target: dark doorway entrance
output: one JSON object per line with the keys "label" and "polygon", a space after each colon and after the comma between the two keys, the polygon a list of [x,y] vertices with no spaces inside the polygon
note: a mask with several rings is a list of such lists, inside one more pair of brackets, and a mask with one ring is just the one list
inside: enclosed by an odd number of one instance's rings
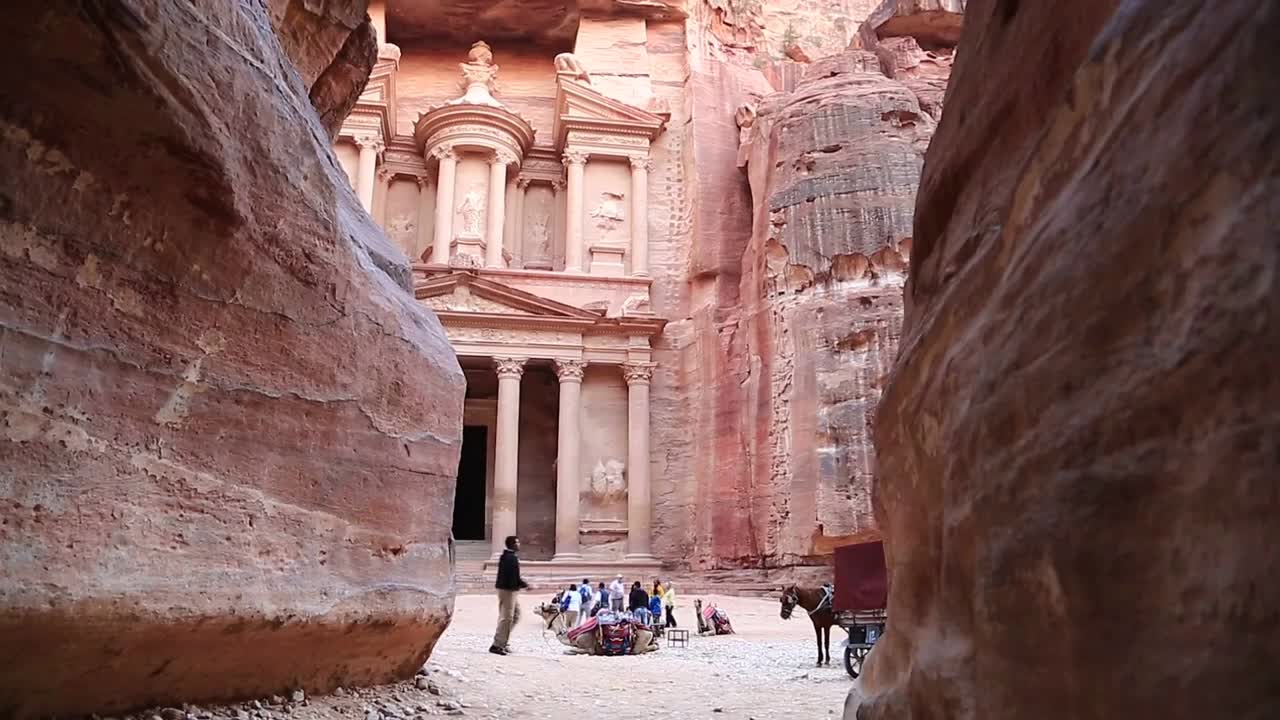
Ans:
{"label": "dark doorway entrance", "polygon": [[453,533],[456,540],[485,540],[485,507],[487,440],[487,426],[463,426],[463,439],[457,476],[453,520]]}

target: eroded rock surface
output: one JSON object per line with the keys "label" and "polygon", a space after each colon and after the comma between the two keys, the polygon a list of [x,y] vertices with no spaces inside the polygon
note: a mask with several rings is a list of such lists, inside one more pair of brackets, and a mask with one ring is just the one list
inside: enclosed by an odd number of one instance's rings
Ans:
{"label": "eroded rock surface", "polygon": [[298,687],[316,691],[413,675],[447,623],[453,602],[447,544],[463,390],[463,376],[436,320],[405,293],[407,270],[360,207],[328,148],[329,140],[309,101],[308,75],[295,72],[264,4],[136,2],[11,7],[0,34],[0,401],[0,713],[12,717],[111,711],[139,705],[259,696]]}
{"label": "eroded rock surface", "polygon": [[954,718],[1271,717],[1280,712],[1280,693],[1262,659],[1280,656],[1274,609],[1280,605],[1276,479],[1280,474],[1280,378],[1273,369],[1280,345],[1280,200],[1280,107],[1273,89],[1280,7],[1243,1],[1025,3],[973,0],[942,123],[928,153],[918,204],[903,350],[878,412],[875,436],[880,466],[875,498],[891,569],[890,625],[844,715],[849,720],[935,716]]}
{"label": "eroded rock surface", "polygon": [[366,14],[367,0],[336,0],[320,3],[303,0],[271,0],[269,4],[270,18],[284,52],[291,60],[309,91],[309,96],[329,136],[334,137],[365,87],[378,56],[378,42],[371,22]]}

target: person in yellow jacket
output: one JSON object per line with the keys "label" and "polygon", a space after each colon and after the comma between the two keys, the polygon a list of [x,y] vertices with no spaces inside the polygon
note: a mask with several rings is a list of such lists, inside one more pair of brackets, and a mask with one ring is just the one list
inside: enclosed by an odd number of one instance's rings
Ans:
{"label": "person in yellow jacket", "polygon": [[668,583],[661,595],[666,614],[667,627],[675,628],[677,625],[673,612],[676,604],[676,596],[673,584]]}

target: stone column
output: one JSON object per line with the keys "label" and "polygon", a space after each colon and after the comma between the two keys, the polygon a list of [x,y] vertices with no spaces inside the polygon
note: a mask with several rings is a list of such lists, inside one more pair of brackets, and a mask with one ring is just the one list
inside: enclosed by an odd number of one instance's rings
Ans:
{"label": "stone column", "polygon": [[369,136],[356,137],[355,141],[359,149],[359,158],[357,168],[356,188],[358,197],[362,205],[367,212],[372,212],[377,158],[378,153],[383,149],[383,143],[375,137]]}
{"label": "stone column", "polygon": [[434,229],[435,229],[432,263],[445,265],[449,263],[452,238],[452,225],[454,210],[454,192],[456,168],[458,157],[451,147],[442,146],[432,150],[432,156],[438,159],[439,163],[437,179],[437,194]]}
{"label": "stone column", "polygon": [[516,183],[516,191],[513,197],[513,205],[512,214],[515,222],[512,227],[512,240],[513,254],[519,257],[522,263],[528,260],[526,250],[524,246],[524,212],[525,198],[530,181],[524,178],[517,178]]}
{"label": "stone column", "polygon": [[584,172],[588,154],[581,150],[566,150],[563,157],[567,170],[566,244],[565,257],[565,272],[583,272],[583,252]]}
{"label": "stone column", "polygon": [[496,426],[492,539],[493,555],[496,559],[503,551],[505,537],[516,534],[517,514],[520,386],[525,358],[494,357],[498,380],[497,421]]}
{"label": "stone column", "polygon": [[508,164],[514,163],[515,158],[506,152],[496,152],[489,162],[489,176],[487,210],[486,252],[485,266],[491,268],[500,268],[505,267],[503,255],[503,239],[505,215],[506,169]]}
{"label": "stone column", "polygon": [[635,276],[648,276],[647,195],[648,171],[651,167],[651,162],[647,156],[630,156],[631,174],[631,274]]}
{"label": "stone column", "polygon": [[376,173],[377,180],[375,184],[373,199],[373,209],[371,213],[376,223],[385,231],[387,227],[387,209],[390,188],[394,178],[392,173],[384,165],[378,167]]}
{"label": "stone column", "polygon": [[623,365],[624,376],[628,386],[628,453],[627,457],[628,527],[627,558],[646,560],[651,558],[651,527],[650,448],[649,386],[655,364],[651,363],[631,362]]}
{"label": "stone column", "polygon": [[427,247],[427,243],[431,240],[426,231],[430,224],[431,215],[429,211],[429,179],[424,176],[417,176],[416,181],[419,192],[418,222],[416,230],[416,244],[412,261],[417,262],[427,262],[428,258],[424,257]]}
{"label": "stone column", "polygon": [[580,558],[579,539],[579,472],[581,385],[586,362],[579,360],[556,360],[555,368],[559,383],[558,447],[556,466],[556,542],[554,560],[572,560]]}

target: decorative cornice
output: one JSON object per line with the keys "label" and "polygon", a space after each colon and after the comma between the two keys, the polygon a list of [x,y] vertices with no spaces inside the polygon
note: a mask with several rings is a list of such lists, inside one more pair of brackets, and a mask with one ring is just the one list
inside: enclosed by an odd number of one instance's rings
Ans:
{"label": "decorative cornice", "polygon": [[656,363],[648,362],[627,362],[622,365],[624,378],[629,386],[638,384],[647,385],[651,380]]}
{"label": "decorative cornice", "polygon": [[498,378],[511,378],[520,379],[523,375],[526,359],[513,357],[494,357],[493,359]]}
{"label": "decorative cornice", "polygon": [[558,378],[561,383],[570,382],[581,382],[587,365],[586,360],[569,360],[555,360],[554,365],[555,371]]}

